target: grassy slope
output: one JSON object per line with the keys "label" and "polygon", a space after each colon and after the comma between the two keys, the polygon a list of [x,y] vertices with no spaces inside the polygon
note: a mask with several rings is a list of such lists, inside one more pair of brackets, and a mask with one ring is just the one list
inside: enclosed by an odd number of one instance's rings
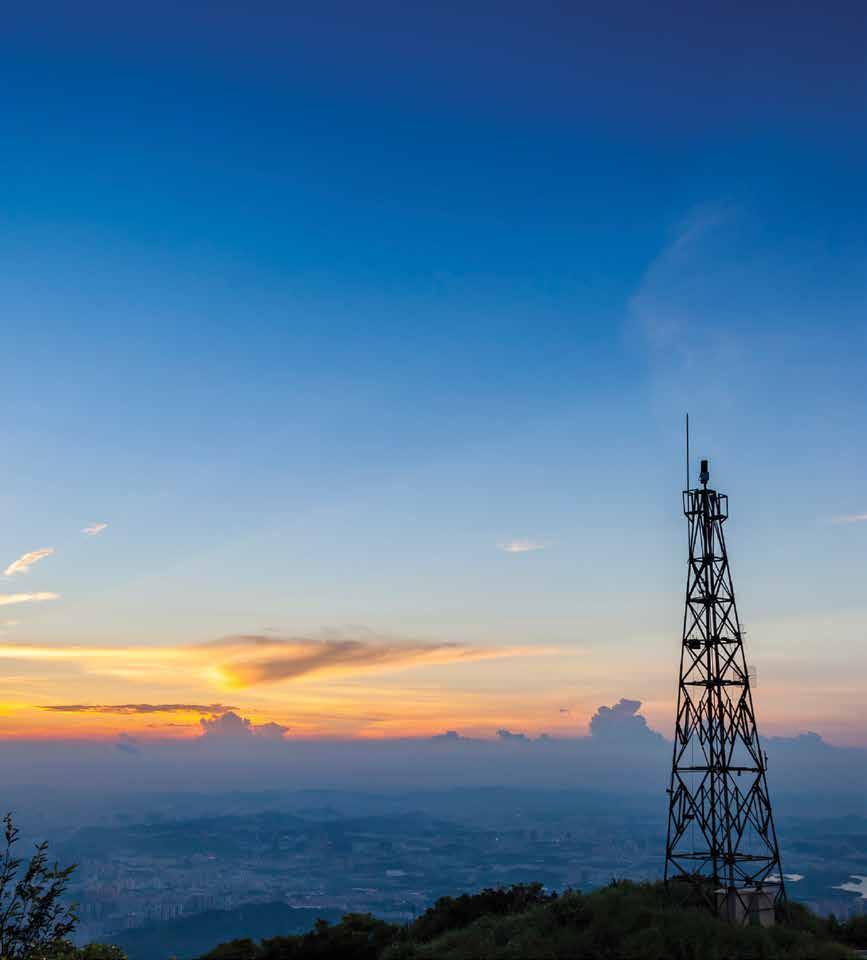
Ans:
{"label": "grassy slope", "polygon": [[482,957],[497,960],[568,958],[572,960],[607,958],[630,960],[732,960],[742,958],[803,958],[807,960],[829,960],[854,956],[844,945],[827,940],[821,929],[821,923],[797,906],[792,912],[792,925],[771,928],[735,927],[714,918],[702,910],[671,906],[660,885],[637,885],[621,883],[585,895],[570,892],[550,903],[536,906],[521,914],[482,917],[465,928],[448,932],[428,942],[396,944],[383,955],[383,960],[423,960],[469,960]]}

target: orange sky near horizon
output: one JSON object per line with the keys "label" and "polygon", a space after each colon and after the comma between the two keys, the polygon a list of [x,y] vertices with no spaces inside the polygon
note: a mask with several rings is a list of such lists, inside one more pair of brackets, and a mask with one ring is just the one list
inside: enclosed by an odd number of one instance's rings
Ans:
{"label": "orange sky near horizon", "polygon": [[[88,594],[76,603],[65,588],[25,590],[40,577],[31,571],[55,560],[53,548],[22,554],[5,569],[10,592],[0,594],[0,606],[11,615],[0,624],[0,739],[112,739],[124,734],[144,739],[201,737],[203,721],[231,710],[254,725],[279,724],[290,739],[429,737],[451,729],[469,737],[494,738],[502,728],[532,736],[583,737],[596,710],[624,698],[640,701],[650,727],[670,738],[673,725],[679,646],[677,595],[648,624],[637,623],[631,610],[614,605],[605,617],[544,616],[514,620],[495,607],[491,617],[420,621],[394,614],[379,628],[301,628],[297,633],[265,627],[254,633],[216,633],[225,616],[187,596],[186,578],[178,575],[131,582],[108,594]],[[867,745],[867,713],[859,680],[867,669],[867,653],[862,642],[867,615],[856,608],[825,616],[753,620],[747,641],[747,660],[759,666],[754,695],[761,734],[768,736],[816,732],[835,744]],[[211,639],[184,642],[190,626]],[[150,603],[150,591],[159,583],[159,603]],[[246,616],[233,615],[236,623],[250,622]]]}
{"label": "orange sky near horizon", "polygon": [[[664,660],[648,654],[657,645],[646,638],[613,670],[609,653],[584,647],[488,646],[330,633],[319,638],[287,638],[267,635],[227,637],[217,642],[174,646],[88,646],[30,643],[0,643],[4,695],[0,709],[0,739],[110,739],[125,734],[144,739],[200,737],[203,719],[231,710],[255,725],[275,723],[287,727],[287,737],[304,739],[425,737],[455,729],[465,736],[492,738],[501,727],[533,736],[586,736],[595,709],[624,697],[643,701],[641,710],[651,727],[669,737],[674,710],[675,646]],[[839,714],[839,704],[858,700],[857,683],[837,683],[837,699],[829,710],[827,696],[799,697],[797,716],[792,717],[789,677],[798,673],[797,662],[778,660],[755,692],[760,729],[765,735],[790,735],[815,729],[833,743],[860,744],[863,717],[853,705],[849,718]]]}

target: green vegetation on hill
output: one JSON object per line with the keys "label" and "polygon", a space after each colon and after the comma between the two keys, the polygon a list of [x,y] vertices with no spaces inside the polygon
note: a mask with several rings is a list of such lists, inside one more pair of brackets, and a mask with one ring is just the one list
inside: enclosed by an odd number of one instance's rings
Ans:
{"label": "green vegetation on hill", "polygon": [[576,892],[548,896],[538,884],[442,899],[406,928],[392,925],[368,915],[349,914],[337,925],[321,921],[308,933],[265,940],[258,944],[248,939],[222,944],[198,960],[324,960],[333,956],[348,960],[537,960],[622,960],[776,960],[832,960],[853,957],[850,946],[867,946],[867,922],[858,920],[843,924],[817,917],[799,905],[791,905],[787,921],[771,928],[737,927],[716,919],[704,909],[674,903],[661,885],[616,882],[586,895]]}

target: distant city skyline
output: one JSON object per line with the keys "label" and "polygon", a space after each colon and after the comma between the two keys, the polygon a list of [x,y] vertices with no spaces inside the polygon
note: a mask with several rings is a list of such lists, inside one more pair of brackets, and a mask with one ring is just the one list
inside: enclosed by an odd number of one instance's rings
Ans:
{"label": "distant city skyline", "polygon": [[691,414],[693,466],[707,456],[713,484],[730,495],[729,551],[763,736],[816,731],[832,744],[866,746],[867,391],[863,388],[867,350],[867,111],[864,10],[854,2],[800,10],[767,5],[707,17],[695,6],[473,4],[470,9],[327,3],[303,10],[270,3],[176,8],[160,0],[144,9],[54,4],[10,12],[3,76],[2,220],[5,427],[0,492],[0,738],[196,738],[228,711],[270,736],[297,738],[423,738],[448,731],[495,739],[498,730],[581,737],[600,704],[638,700],[651,728],[672,737],[685,574],[683,413]]}

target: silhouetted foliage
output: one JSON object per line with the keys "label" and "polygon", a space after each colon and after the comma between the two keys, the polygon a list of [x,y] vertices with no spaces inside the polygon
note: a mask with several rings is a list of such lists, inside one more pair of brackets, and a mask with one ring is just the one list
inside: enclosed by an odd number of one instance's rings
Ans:
{"label": "silhouetted foliage", "polygon": [[92,944],[82,947],[76,947],[70,943],[65,942],[37,955],[38,960],[127,960],[126,956],[121,949],[113,945],[97,944]]}
{"label": "silhouetted foliage", "polygon": [[264,955],[260,946],[249,939],[241,939],[222,944],[206,954],[207,960],[258,960]]}
{"label": "silhouetted foliage", "polygon": [[46,843],[37,844],[35,853],[27,863],[15,855],[14,849],[19,838],[19,829],[14,825],[11,813],[3,817],[5,848],[0,865],[0,959],[5,960],[41,960],[51,956],[49,951],[58,949],[75,927],[76,917],[73,909],[61,901],[74,866],[60,868],[56,863],[49,867]]}
{"label": "silhouetted foliage", "polygon": [[27,862],[14,854],[21,833],[14,824],[12,815],[7,813],[3,818],[3,834],[5,846],[0,863],[0,960],[126,960],[125,954],[117,947],[99,944],[77,947],[66,939],[75,929],[77,918],[73,907],[61,902],[75,865],[60,868],[56,862],[49,867],[47,843],[39,843],[33,856]]}
{"label": "silhouetted foliage", "polygon": [[556,899],[556,893],[546,894],[541,883],[512,885],[508,888],[488,888],[477,894],[466,894],[456,897],[443,897],[409,926],[408,933],[410,939],[420,942],[426,942],[448,931],[465,927],[483,916],[504,916],[524,912],[530,908]]}
{"label": "silhouetted foliage", "polygon": [[376,960],[389,945],[393,943],[400,934],[401,928],[377,919],[369,914],[348,914],[338,924],[331,924],[324,920],[318,920],[312,930],[305,934],[267,939],[257,946],[248,940],[240,940],[220,946],[206,954],[201,960],[302,960],[327,960],[338,957],[342,960]]}
{"label": "silhouetted foliage", "polygon": [[867,916],[859,916],[851,918],[843,924],[836,924],[831,935],[845,943],[853,947],[863,950],[867,949]]}

